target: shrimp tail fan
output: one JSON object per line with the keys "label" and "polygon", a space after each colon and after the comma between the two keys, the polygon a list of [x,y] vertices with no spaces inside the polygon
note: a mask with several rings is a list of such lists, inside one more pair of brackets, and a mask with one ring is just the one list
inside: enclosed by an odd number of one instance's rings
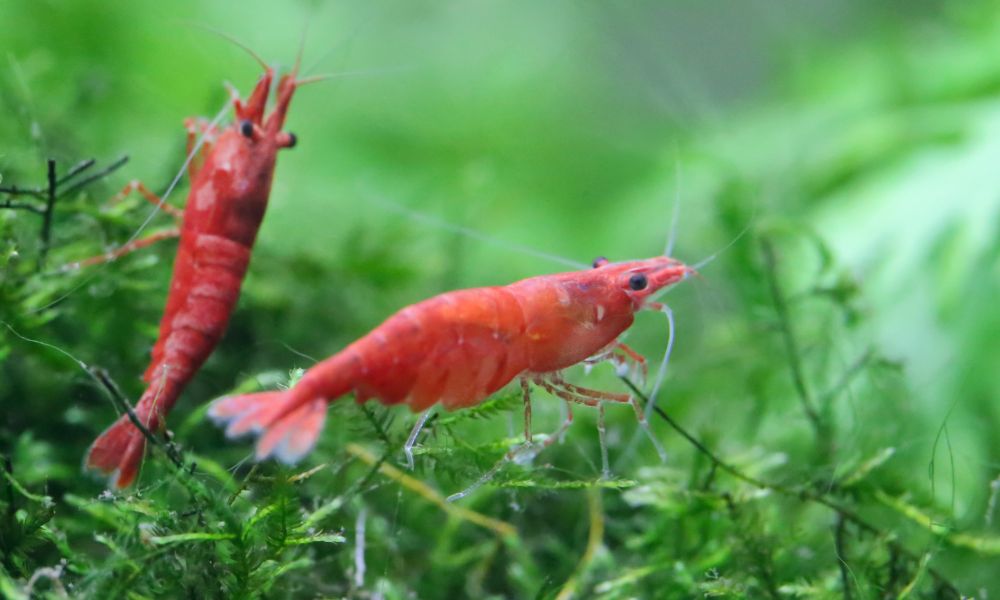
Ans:
{"label": "shrimp tail fan", "polygon": [[208,415],[217,424],[225,427],[227,437],[235,438],[251,435],[257,436],[255,457],[258,461],[273,457],[286,464],[294,464],[300,461],[315,445],[324,425],[328,402],[322,398],[316,398],[303,402],[288,390],[230,396],[217,399],[210,408]]}
{"label": "shrimp tail fan", "polygon": [[110,484],[113,488],[120,489],[127,487],[133,483],[138,475],[144,454],[146,441],[142,434],[131,421],[127,415],[123,415],[101,434],[90,447],[85,460],[85,468],[109,475]]}

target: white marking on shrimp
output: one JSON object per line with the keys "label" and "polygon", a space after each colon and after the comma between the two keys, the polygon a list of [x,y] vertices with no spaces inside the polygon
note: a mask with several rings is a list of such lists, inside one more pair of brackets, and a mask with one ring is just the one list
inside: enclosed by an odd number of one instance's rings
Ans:
{"label": "white marking on shrimp", "polygon": [[557,285],[556,289],[559,305],[565,307],[571,304],[572,300],[568,291],[564,287]]}

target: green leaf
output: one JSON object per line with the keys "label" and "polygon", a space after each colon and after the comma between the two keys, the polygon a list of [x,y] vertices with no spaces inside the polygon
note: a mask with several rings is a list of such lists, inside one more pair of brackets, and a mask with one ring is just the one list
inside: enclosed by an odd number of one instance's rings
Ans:
{"label": "green leaf", "polygon": [[235,534],[227,533],[192,532],[188,533],[178,534],[163,536],[151,536],[148,541],[157,545],[166,545],[189,542],[197,542],[216,541],[231,540],[236,538]]}

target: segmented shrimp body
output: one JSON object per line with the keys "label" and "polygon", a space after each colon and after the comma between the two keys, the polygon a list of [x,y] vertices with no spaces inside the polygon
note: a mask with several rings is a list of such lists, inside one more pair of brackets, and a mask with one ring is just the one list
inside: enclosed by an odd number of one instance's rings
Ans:
{"label": "segmented shrimp body", "polygon": [[624,263],[598,263],[595,269],[529,278],[507,286],[470,289],[446,293],[402,309],[366,335],[307,371],[291,390],[226,397],[215,402],[209,413],[217,422],[226,424],[228,436],[257,433],[257,459],[273,456],[289,464],[302,458],[313,446],[321,430],[329,402],[351,392],[359,402],[374,398],[387,405],[405,403],[414,411],[422,411],[439,402],[446,410],[474,406],[516,378],[537,382],[567,398],[590,404],[603,399],[619,399],[618,395],[591,391],[563,382],[558,372],[607,350],[632,323],[635,312],[652,304],[651,294],[683,279],[692,269],[673,259],[661,257]]}
{"label": "segmented shrimp body", "polygon": [[[135,408],[136,415],[151,430],[158,430],[183,390],[222,337],[235,304],[250,258],[252,248],[266,208],[278,149],[294,146],[296,137],[281,130],[297,83],[294,72],[280,79],[273,111],[265,116],[265,109],[274,73],[268,68],[245,103],[234,97],[235,123],[219,131],[206,131],[206,148],[190,167],[192,185],[183,214],[183,222],[167,301],[150,363],[143,377],[148,386]],[[134,481],[143,457],[145,439],[125,415],[93,442],[86,460],[86,466],[112,475],[112,485],[123,488]]]}

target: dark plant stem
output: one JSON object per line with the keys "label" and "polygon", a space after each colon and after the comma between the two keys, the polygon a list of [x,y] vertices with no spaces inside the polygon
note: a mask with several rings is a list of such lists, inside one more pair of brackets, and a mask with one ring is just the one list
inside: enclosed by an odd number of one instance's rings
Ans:
{"label": "dark plant stem", "polygon": [[47,160],[47,178],[48,184],[46,196],[46,203],[43,215],[43,221],[41,231],[41,246],[39,255],[38,266],[39,271],[43,268],[50,244],[52,219],[54,209],[57,197],[57,188],[58,184],[56,174],[56,161],[51,158]]}
{"label": "dark plant stem", "polygon": [[792,382],[800,401],[803,411],[813,428],[817,439],[817,446],[823,454],[828,455],[830,448],[830,430],[818,412],[812,395],[806,383],[800,358],[800,350],[792,328],[787,302],[777,278],[777,260],[772,243],[765,236],[760,242],[765,262],[765,270],[787,355]]}
{"label": "dark plant stem", "polygon": [[57,181],[57,185],[61,186],[63,185],[80,173],[88,169],[96,163],[96,159],[91,158],[82,161],[71,167],[67,173]]}
{"label": "dark plant stem", "polygon": [[13,196],[28,196],[43,200],[47,197],[44,189],[32,189],[20,188],[16,186],[4,187],[0,186],[0,193],[4,193]]}
{"label": "dark plant stem", "polygon": [[108,393],[117,409],[126,414],[133,425],[137,428],[152,447],[160,448],[178,469],[183,470],[183,459],[172,444],[165,444],[152,433],[140,420],[129,402],[105,369],[94,367],[88,367],[88,371],[98,380]]}
{"label": "dark plant stem", "polygon": [[841,392],[847,388],[853,379],[867,367],[875,356],[874,350],[869,348],[849,366],[840,377],[836,383],[820,396],[820,405],[825,405],[831,403]]}
{"label": "dark plant stem", "polygon": [[[14,523],[16,512],[15,498],[13,485],[8,482],[7,486],[7,517],[11,524]],[[11,458],[6,454],[2,455],[3,468],[12,481],[13,478],[13,466]]]}
{"label": "dark plant stem", "polygon": [[0,208],[20,210],[25,210],[40,215],[44,215],[44,209],[35,205],[26,203],[16,202],[8,199],[1,203],[0,204]]}
{"label": "dark plant stem", "polygon": [[844,600],[852,600],[853,596],[852,590],[850,586],[850,580],[846,552],[846,521],[843,515],[838,513],[834,533],[835,551],[840,572],[841,581],[843,596]]}
{"label": "dark plant stem", "polygon": [[[79,181],[62,192],[62,195],[66,195],[71,194],[91,183],[107,176],[127,163],[129,159],[129,155],[123,155],[105,168]],[[68,173],[64,180],[69,180],[72,176]]]}
{"label": "dark plant stem", "polygon": [[78,181],[65,190],[60,191],[60,187],[70,182],[96,164],[96,159],[87,159],[76,164],[62,177],[57,177],[57,167],[55,159],[47,159],[47,185],[43,188],[20,188],[16,186],[0,187],[0,192],[12,197],[28,196],[44,201],[44,206],[23,202],[18,202],[9,197],[0,204],[0,208],[23,210],[42,216],[40,235],[41,242],[36,269],[42,270],[51,245],[51,236],[55,206],[59,198],[77,191],[87,185],[108,175],[128,162],[129,156],[123,155],[105,168]]}

